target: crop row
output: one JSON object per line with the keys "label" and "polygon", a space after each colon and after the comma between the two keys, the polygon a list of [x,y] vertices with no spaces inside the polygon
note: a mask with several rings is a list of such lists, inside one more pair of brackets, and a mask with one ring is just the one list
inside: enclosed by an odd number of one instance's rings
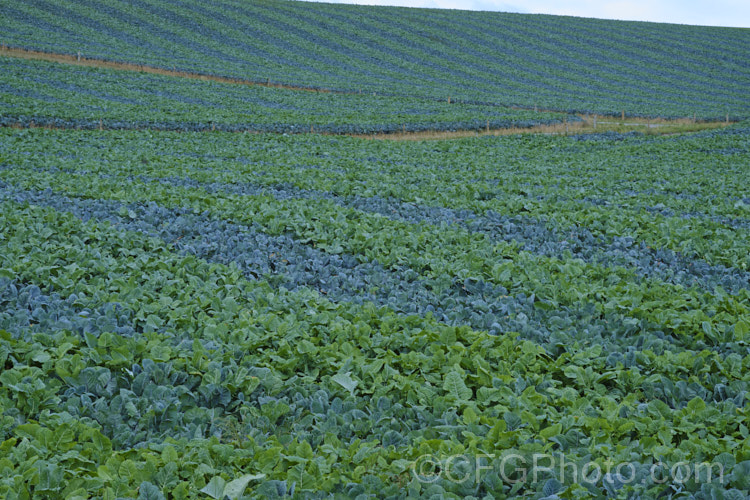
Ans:
{"label": "crop row", "polygon": [[407,268],[385,269],[376,262],[359,262],[355,256],[344,254],[330,254],[304,244],[288,236],[269,236],[250,226],[237,225],[182,209],[166,209],[155,204],[129,205],[102,200],[68,198],[49,192],[25,192],[4,187],[2,197],[71,212],[84,220],[108,221],[118,227],[159,237],[179,251],[224,264],[235,263],[247,279],[263,279],[274,286],[293,290],[309,286],[333,301],[370,302],[400,314],[430,315],[447,324],[466,325],[495,334],[505,331],[516,331],[524,338],[541,343],[551,349],[579,342],[591,343],[595,340],[614,352],[631,352],[635,344],[654,351],[686,349],[694,344],[665,336],[658,325],[642,322],[638,325],[631,319],[610,314],[600,318],[593,307],[577,304],[557,309],[541,308],[534,298],[521,294],[511,298],[507,289],[469,278],[462,282],[421,276]]}
{"label": "crop row", "polygon": [[[142,170],[121,169],[120,175],[128,175],[128,181],[135,179],[144,182],[158,181],[169,185],[205,189],[210,193],[249,196],[271,196],[277,200],[327,200],[341,207],[379,215],[410,224],[426,223],[432,226],[451,226],[487,236],[490,241],[511,243],[526,252],[559,259],[571,258],[612,268],[619,266],[633,270],[637,278],[652,277],[687,287],[697,285],[713,291],[717,286],[731,293],[750,288],[750,272],[709,263],[666,249],[654,249],[628,236],[616,237],[610,242],[581,227],[561,230],[537,220],[520,216],[506,216],[490,211],[480,216],[472,211],[417,205],[392,198],[348,196],[338,195],[330,192],[304,189],[282,184],[254,184],[228,181],[237,174],[217,175],[217,170],[191,169],[183,165],[176,170],[156,164],[148,167],[148,173],[157,173],[166,177],[155,178],[144,175]],[[94,175],[102,171],[76,170],[64,168],[65,172],[80,175]],[[112,178],[108,173],[99,173],[104,179]],[[491,318],[487,318],[485,326],[492,324]]]}
{"label": "crop row", "polygon": [[[688,489],[745,489],[748,451],[742,441],[740,388],[747,373],[746,359],[733,355],[724,359],[707,351],[691,355],[636,353],[643,368],[604,367],[601,346],[549,359],[533,344],[516,341],[512,335],[490,336],[462,327],[441,326],[432,320],[398,316],[366,305],[334,304],[303,290],[291,294],[242,279],[237,269],[172,253],[162,241],[23,203],[4,202],[0,216],[2,274],[20,284],[3,283],[2,301],[31,315],[18,317],[0,343],[0,354],[12,361],[0,389],[4,454],[0,466],[13,471],[0,482],[4,492],[22,498],[30,484],[37,494],[72,494],[82,490],[118,496],[132,495],[135,488],[172,490],[183,499],[221,474],[228,480],[249,473],[261,484],[253,494],[274,497],[294,489],[300,494],[377,492],[381,495],[398,495],[404,486],[413,494],[506,495],[541,489],[542,484],[502,481],[518,463],[499,460],[514,449],[525,455],[556,449],[573,462],[590,455],[598,462],[602,447],[628,440],[615,457],[633,463],[641,482],[627,486],[614,475],[576,486],[582,495],[600,495],[606,490],[657,491],[662,487],[646,476],[656,454],[668,465],[688,457],[721,463],[725,468],[721,485],[688,484]],[[443,479],[427,487],[409,475],[409,461],[427,452],[439,457],[497,449],[492,471],[473,484],[455,484]],[[56,312],[63,317],[74,309],[78,318],[91,318],[85,333],[72,326],[54,333],[42,328]],[[134,336],[108,334],[113,310],[134,327]],[[558,491],[562,486],[552,477],[543,486]],[[711,394],[701,393],[700,379],[712,385]],[[715,423],[706,432],[694,433],[708,419]],[[699,397],[683,399],[678,394],[698,390]],[[55,288],[71,295],[67,298],[54,294]]]}
{"label": "crop row", "polygon": [[527,296],[534,294],[542,303],[540,307],[563,307],[590,301],[597,315],[626,313],[641,320],[650,321],[687,342],[703,338],[706,342],[728,346],[734,341],[742,341],[742,335],[735,330],[735,324],[748,314],[743,302],[748,289],[742,287],[734,297],[670,285],[655,278],[637,282],[633,272],[620,267],[608,268],[578,260],[552,258],[521,251],[512,243],[492,241],[484,233],[473,233],[457,226],[433,226],[422,222],[410,223],[339,206],[324,199],[291,199],[281,200],[262,194],[249,196],[213,191],[198,187],[176,185],[171,181],[155,183],[147,179],[79,174],[38,172],[30,180],[15,168],[1,173],[3,178],[24,189],[50,189],[83,197],[107,198],[129,202],[155,202],[165,207],[186,207],[208,212],[214,217],[259,225],[267,234],[278,235],[290,232],[300,241],[315,245],[330,253],[346,252],[355,255],[360,262],[375,260],[387,268],[397,270],[406,265],[419,274],[437,279],[448,277],[459,282],[470,279],[506,288],[516,295],[522,292]]}
{"label": "crop row", "polygon": [[[99,135],[81,135],[75,154],[40,135],[37,139],[46,143],[41,151],[33,141],[7,141],[0,149],[13,164],[35,166],[56,155],[66,169],[92,162],[117,163],[119,172],[138,162],[140,169],[148,169],[148,164],[161,165],[166,160],[189,173],[209,170],[218,177],[267,186],[284,185],[347,196],[393,198],[411,203],[470,210],[474,212],[503,211],[503,203],[511,203],[516,211],[534,218],[550,217],[561,211],[543,212],[544,204],[526,203],[534,200],[553,205],[558,201],[573,202],[580,206],[614,206],[620,211],[668,211],[677,217],[719,217],[730,226],[742,227],[747,224],[750,186],[742,173],[748,163],[747,124],[718,131],[672,137],[650,138],[634,135],[593,134],[569,137],[513,137],[489,139],[485,142],[459,141],[398,144],[310,136],[305,138],[213,136],[211,144],[196,140],[180,141],[180,150],[154,144],[136,135],[127,136],[140,153],[134,156],[128,148],[115,147],[104,149],[97,146]],[[395,180],[409,178],[409,185]],[[470,186],[461,186],[469,178]]]}
{"label": "crop row", "polygon": [[744,92],[750,77],[744,54],[750,43],[741,30],[679,26],[664,28],[633,23],[492,13],[489,20],[468,12],[438,12],[323,5],[304,6],[280,2],[247,4],[226,0],[206,6],[192,0],[182,2],[109,0],[103,4],[80,0],[61,6],[42,0],[10,6],[5,13],[19,29],[0,32],[0,38],[8,45],[146,64],[189,71],[322,88],[458,100],[584,112],[617,113],[623,110],[632,115],[723,117],[727,113],[743,118],[748,112]]}
{"label": "crop row", "polygon": [[561,123],[565,114],[540,113],[495,107],[430,101],[423,99],[305,92],[203,81],[158,75],[73,66],[11,58],[0,58],[0,92],[4,95],[0,107],[0,125],[28,125],[91,129],[103,127],[114,129],[149,128],[167,130],[209,130],[275,132],[375,133],[430,130],[479,130],[487,128],[527,127],[539,124]]}
{"label": "crop row", "polygon": [[[133,145],[142,155],[132,158],[130,147],[93,151],[95,161],[66,158],[43,160],[30,151],[45,134],[35,133],[26,141],[12,145],[19,151],[6,153],[8,166],[37,168],[46,162],[71,172],[110,174],[109,163],[117,162],[117,174],[180,179],[212,185],[241,194],[267,194],[279,198],[323,199],[346,207],[435,224],[460,224],[498,239],[515,240],[529,249],[557,256],[568,250],[587,260],[597,260],[598,249],[610,253],[617,241],[631,237],[639,252],[623,255],[628,265],[653,253],[648,247],[672,251],[658,257],[665,262],[683,261],[674,270],[697,265],[704,277],[725,275],[732,290],[746,282],[747,258],[745,246],[748,234],[742,218],[736,218],[750,207],[742,197],[744,177],[732,174],[743,170],[747,155],[740,152],[721,160],[693,150],[713,144],[714,136],[677,142],[667,139],[647,146],[623,144],[611,151],[607,142],[595,148],[572,149],[573,139],[543,138],[527,142],[516,139],[498,139],[499,157],[486,150],[469,163],[450,168],[461,152],[472,153],[483,150],[459,142],[454,152],[427,144],[395,145],[336,140],[335,150],[326,138],[279,139],[267,147],[262,138],[242,137],[242,157],[228,153],[220,141],[213,147],[182,140],[179,151],[158,150],[139,140]],[[618,194],[619,185],[640,186],[657,179],[671,179],[662,183],[669,192],[660,198],[647,191],[634,199],[630,193]],[[681,200],[668,193],[690,182],[694,195]],[[650,148],[663,160],[665,167],[651,168]],[[582,174],[587,168],[593,170],[584,178],[578,177],[576,184],[558,176]],[[51,152],[60,134],[51,134],[44,151]],[[726,146],[738,137],[730,128],[725,134]],[[574,166],[553,167],[563,156]],[[461,182],[461,176],[478,178],[471,185]],[[720,174],[710,173],[721,164],[727,168]],[[636,147],[647,154],[630,157]],[[504,182],[490,184],[488,174]],[[688,155],[701,163],[679,160]],[[409,186],[397,180],[409,175]],[[659,207],[678,213],[660,214]],[[721,236],[707,241],[705,234]],[[210,154],[221,150],[224,158]]]}
{"label": "crop row", "polygon": [[[512,72],[515,79],[501,83],[505,92],[515,93],[535,85],[538,99],[557,98],[561,95],[585,92],[588,97],[619,102],[636,100],[644,81],[653,81],[664,77],[664,69],[657,75],[642,72],[642,68],[652,66],[642,55],[638,59],[638,65],[619,66],[628,70],[614,78],[612,74],[612,60],[604,64],[587,59],[587,72],[581,75],[575,74],[576,65],[584,55],[580,52],[581,43],[575,51],[566,50],[571,45],[558,38],[551,42],[549,30],[542,39],[537,29],[528,29],[525,23],[504,23],[500,31],[488,30],[486,20],[475,24],[455,22],[445,24],[439,30],[412,15],[406,22],[403,15],[387,10],[379,13],[370,12],[353,15],[344,11],[326,13],[339,30],[348,30],[349,41],[358,40],[354,31],[347,27],[359,24],[358,28],[374,35],[372,47],[381,49],[384,40],[388,49],[402,60],[411,60],[414,53],[420,53],[429,63],[418,60],[420,72],[433,67],[438,75],[451,75],[450,82],[464,81],[477,90],[490,91],[496,72]],[[660,95],[669,98],[692,91],[684,87],[701,78],[693,72],[693,80],[679,82],[675,89],[675,76],[664,78],[673,84],[660,90]],[[449,32],[457,43],[437,48],[434,41],[444,39]],[[561,81],[558,74],[561,70],[567,72],[569,81]],[[536,44],[535,51],[528,50],[530,38]],[[724,82],[730,87],[736,82]]]}
{"label": "crop row", "polygon": [[[216,134],[145,132],[0,130],[0,471],[0,496],[190,498],[218,496],[227,482],[254,498],[356,496],[514,497],[520,495],[655,496],[669,489],[705,498],[743,498],[750,489],[747,413],[749,309],[745,228],[747,145],[745,123],[716,132],[656,139],[635,135],[493,138],[435,143],[383,143],[343,137]],[[517,471],[535,452],[578,464],[628,463],[629,467],[591,480],[555,470],[538,480]],[[451,471],[451,456],[486,457],[481,471],[461,463],[453,472],[473,480],[420,482],[411,467],[425,456]],[[651,471],[666,471],[679,462],[712,464],[713,481],[700,477],[663,483]],[[694,239],[704,240],[701,252],[679,252]],[[659,244],[674,229],[689,239]]]}

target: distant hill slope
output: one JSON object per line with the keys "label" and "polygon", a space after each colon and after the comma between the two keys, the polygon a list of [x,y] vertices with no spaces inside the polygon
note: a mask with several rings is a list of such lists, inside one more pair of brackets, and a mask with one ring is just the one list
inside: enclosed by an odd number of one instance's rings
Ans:
{"label": "distant hill slope", "polygon": [[750,117],[750,30],[588,19],[554,16],[342,5],[280,1],[219,0],[208,3],[198,0],[86,0],[64,1],[31,0],[5,5],[0,13],[0,43],[9,46],[151,65],[248,79],[332,89],[524,106],[568,111],[658,116],[739,117]]}
{"label": "distant hill slope", "polygon": [[448,103],[444,101],[406,97],[295,91],[254,85],[237,85],[157,74],[27,60],[22,58],[0,57],[0,126],[43,126],[86,129],[107,128],[121,129],[206,130],[300,133],[309,132],[368,134],[380,133],[528,128],[540,125],[562,124],[564,120],[581,122],[578,117],[564,114],[513,109],[497,106]]}

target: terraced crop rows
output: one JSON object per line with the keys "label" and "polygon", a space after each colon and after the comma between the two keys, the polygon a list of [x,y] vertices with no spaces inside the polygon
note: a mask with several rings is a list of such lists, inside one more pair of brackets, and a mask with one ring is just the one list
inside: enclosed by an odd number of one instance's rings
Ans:
{"label": "terraced crop rows", "polygon": [[193,0],[174,2],[147,0],[68,1],[63,4],[36,0],[4,8],[7,24],[0,26],[0,42],[9,46],[145,64],[163,68],[311,87],[435,99],[554,109],[569,112],[618,114],[623,110],[632,116],[723,118],[726,114],[739,119],[748,113],[747,92],[750,76],[746,55],[750,49],[747,30],[495,13],[452,12],[349,6],[322,3],[218,1],[208,6]]}
{"label": "terraced crop rows", "polygon": [[521,128],[581,120],[563,113],[538,112],[491,106],[449,103],[416,98],[322,93],[312,95],[298,91],[200,81],[152,74],[65,65],[14,58],[0,58],[0,70],[3,74],[0,90],[0,126],[29,126],[88,129],[150,129],[188,131],[215,130],[243,132],[362,134],[451,130],[479,130],[517,127]]}

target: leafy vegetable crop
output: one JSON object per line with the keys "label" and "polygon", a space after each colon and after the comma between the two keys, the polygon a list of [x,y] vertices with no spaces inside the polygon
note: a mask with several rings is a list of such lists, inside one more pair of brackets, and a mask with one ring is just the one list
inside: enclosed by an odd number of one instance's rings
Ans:
{"label": "leafy vegetable crop", "polygon": [[[2,5],[1,44],[323,91],[314,93],[0,57],[0,498],[20,499],[515,498],[743,499],[750,496],[750,129],[748,114],[750,31],[536,16],[263,1],[35,0]],[[520,127],[570,120],[568,112],[737,119],[725,129],[659,137],[628,133],[479,137],[448,141],[382,142],[331,134]]]}
{"label": "leafy vegetable crop", "polygon": [[[1,460],[0,490],[6,497],[249,498],[346,496],[540,497],[654,496],[669,491],[704,498],[739,498],[748,493],[747,401],[750,323],[745,172],[750,162],[744,123],[721,131],[661,138],[639,136],[509,137],[423,143],[381,143],[342,137],[214,134],[129,131],[0,130],[0,350]],[[629,464],[624,474],[609,473],[590,481],[554,470],[522,478],[516,468],[532,462],[534,454],[578,464]],[[671,468],[682,462],[714,465],[713,480],[669,476]],[[472,481],[453,481],[480,454],[483,469],[471,464]],[[442,469],[419,469],[426,457]],[[411,189],[398,181],[409,171]]]}
{"label": "leafy vegetable crop", "polygon": [[485,105],[460,104],[421,98],[380,96],[367,94],[316,93],[196,80],[135,72],[74,66],[12,58],[0,58],[0,125],[90,129],[154,129],[184,131],[212,131],[299,133],[319,132],[341,134],[412,132],[431,130],[483,130],[490,128],[530,127],[535,125],[579,121],[578,117],[563,114]]}
{"label": "leafy vegetable crop", "polygon": [[727,113],[736,118],[747,117],[750,80],[750,37],[747,30],[532,15],[422,9],[380,8],[306,2],[219,0],[206,4],[198,0],[171,2],[160,0],[69,0],[61,3],[43,0],[4,6],[0,41],[9,46],[147,65],[163,68],[306,87],[434,99],[499,104],[566,111],[672,117],[724,118]]}

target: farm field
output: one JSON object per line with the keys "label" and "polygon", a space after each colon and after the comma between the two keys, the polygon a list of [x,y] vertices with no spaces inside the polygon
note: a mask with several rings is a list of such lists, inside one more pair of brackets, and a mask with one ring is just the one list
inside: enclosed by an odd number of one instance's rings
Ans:
{"label": "farm field", "polygon": [[35,0],[4,6],[0,26],[0,42],[3,46],[149,65],[155,67],[313,88],[438,99],[557,110],[569,112],[674,117],[724,118],[728,112],[734,120],[750,113],[747,89],[750,84],[747,56],[750,51],[750,32],[745,29],[612,21],[569,17],[428,9],[376,8],[351,5],[278,1],[217,0],[208,5],[198,0],[144,0],[64,1]]}
{"label": "farm field", "polygon": [[369,134],[379,133],[523,128],[580,120],[577,116],[559,113],[512,109],[505,107],[439,102],[432,99],[354,94],[313,93],[253,86],[235,85],[127,71],[82,67],[13,58],[0,58],[3,100],[0,104],[0,125],[29,126],[93,129],[103,128],[130,129],[142,128],[185,131],[211,130],[292,133],[308,132]]}
{"label": "farm field", "polygon": [[[748,30],[526,15],[284,2],[120,0],[32,1],[3,6],[0,24],[0,498],[17,499],[529,498],[738,500],[750,497],[750,52]],[[191,72],[244,80],[237,84],[9,57],[6,46]],[[649,126],[648,134],[611,124],[619,117]],[[599,130],[588,128],[591,114],[599,116]],[[433,133],[451,140],[413,140]],[[297,90],[253,84],[292,84]]]}
{"label": "farm field", "polygon": [[[1,142],[2,248],[3,409],[4,490],[66,495],[83,491],[124,497],[147,484],[178,498],[248,475],[253,495],[398,494],[508,495],[567,491],[576,496],[663,491],[648,471],[657,463],[666,468],[685,460],[724,464],[724,483],[684,483],[685,491],[746,493],[748,472],[747,404],[750,277],[747,247],[750,222],[748,129],[740,124],[720,131],[670,137],[606,134],[571,137],[518,136],[421,143],[374,142],[345,137],[214,134],[188,133],[3,129]],[[638,480],[622,485],[615,476],[565,483],[555,474],[533,484],[512,471],[535,453],[561,454],[570,462],[622,460],[636,468]],[[422,456],[471,456],[496,453],[479,481],[422,483],[411,476],[410,463]]]}

